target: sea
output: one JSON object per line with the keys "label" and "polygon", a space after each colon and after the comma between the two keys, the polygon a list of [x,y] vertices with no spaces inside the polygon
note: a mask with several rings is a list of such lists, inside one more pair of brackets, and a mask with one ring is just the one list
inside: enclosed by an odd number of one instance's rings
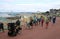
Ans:
{"label": "sea", "polygon": [[16,14],[11,15],[13,14],[10,15],[9,13],[0,13],[0,22],[4,22],[8,20],[8,19],[5,18],[10,17],[14,17],[15,15]]}
{"label": "sea", "polygon": [[23,14],[21,15],[25,14],[23,15],[27,14],[31,14],[30,15],[34,12],[0,12],[0,22],[3,21],[3,22],[8,20],[5,18],[10,17],[14,17],[19,14]]}

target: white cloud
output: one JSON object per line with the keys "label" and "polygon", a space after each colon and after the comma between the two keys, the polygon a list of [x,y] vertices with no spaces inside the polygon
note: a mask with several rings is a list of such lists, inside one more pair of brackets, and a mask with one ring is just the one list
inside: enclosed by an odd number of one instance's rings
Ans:
{"label": "white cloud", "polygon": [[8,11],[8,10],[13,11],[19,11],[17,10],[22,11],[36,11],[40,10],[43,11],[43,9],[51,7],[50,5],[40,4],[19,4],[13,5],[5,4],[7,5],[2,5],[1,8]]}
{"label": "white cloud", "polygon": [[30,5],[3,5],[1,8],[7,11],[9,10],[10,11],[18,11],[16,10],[23,11],[36,11],[41,10],[41,11],[45,9],[46,8],[50,8],[51,6],[44,5],[46,6],[43,5],[33,4],[32,4]]}
{"label": "white cloud", "polygon": [[[26,4],[19,4],[21,3],[13,4],[8,4],[10,3],[6,4],[0,4],[0,11],[46,11],[52,8],[60,8],[60,1],[55,1],[55,2],[43,3],[38,3]],[[13,0],[8,0],[10,1],[6,0],[4,1],[9,2],[15,1]]]}

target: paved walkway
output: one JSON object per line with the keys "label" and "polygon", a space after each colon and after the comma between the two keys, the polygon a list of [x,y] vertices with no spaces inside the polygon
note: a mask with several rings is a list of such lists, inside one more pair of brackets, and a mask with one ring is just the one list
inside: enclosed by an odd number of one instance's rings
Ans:
{"label": "paved walkway", "polygon": [[34,28],[30,30],[28,30],[23,27],[22,33],[17,35],[16,37],[10,37],[7,35],[7,31],[3,32],[0,32],[0,39],[60,39],[60,18],[57,18],[57,21],[55,25],[51,25],[53,24],[51,22],[47,30],[45,28],[45,23],[43,28],[40,26],[34,26]]}

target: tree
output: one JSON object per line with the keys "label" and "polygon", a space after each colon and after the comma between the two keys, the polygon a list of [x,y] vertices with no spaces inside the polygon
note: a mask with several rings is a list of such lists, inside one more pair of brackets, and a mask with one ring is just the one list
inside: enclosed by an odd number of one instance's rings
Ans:
{"label": "tree", "polygon": [[49,11],[46,11],[46,14],[49,15]]}

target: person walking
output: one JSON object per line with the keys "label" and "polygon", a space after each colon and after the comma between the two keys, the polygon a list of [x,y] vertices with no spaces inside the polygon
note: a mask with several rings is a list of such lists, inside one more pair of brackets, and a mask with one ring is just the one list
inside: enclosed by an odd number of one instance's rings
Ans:
{"label": "person walking", "polygon": [[44,21],[44,17],[42,15],[41,17],[41,25],[43,28]]}
{"label": "person walking", "polygon": [[32,30],[33,26],[33,21],[32,17],[30,17],[30,20],[29,25],[32,27],[30,27]]}
{"label": "person walking", "polygon": [[36,16],[32,17],[34,18],[33,21],[34,25],[37,26],[37,17]]}
{"label": "person walking", "polygon": [[20,25],[21,23],[22,22],[18,19],[16,22],[16,33],[17,33],[22,29]]}
{"label": "person walking", "polygon": [[54,25],[56,22],[56,16],[54,15],[52,19]]}
{"label": "person walking", "polygon": [[49,23],[50,21],[48,17],[46,19],[46,29],[48,29]]}
{"label": "person walking", "polygon": [[0,22],[0,32],[2,30],[4,33],[4,24]]}

